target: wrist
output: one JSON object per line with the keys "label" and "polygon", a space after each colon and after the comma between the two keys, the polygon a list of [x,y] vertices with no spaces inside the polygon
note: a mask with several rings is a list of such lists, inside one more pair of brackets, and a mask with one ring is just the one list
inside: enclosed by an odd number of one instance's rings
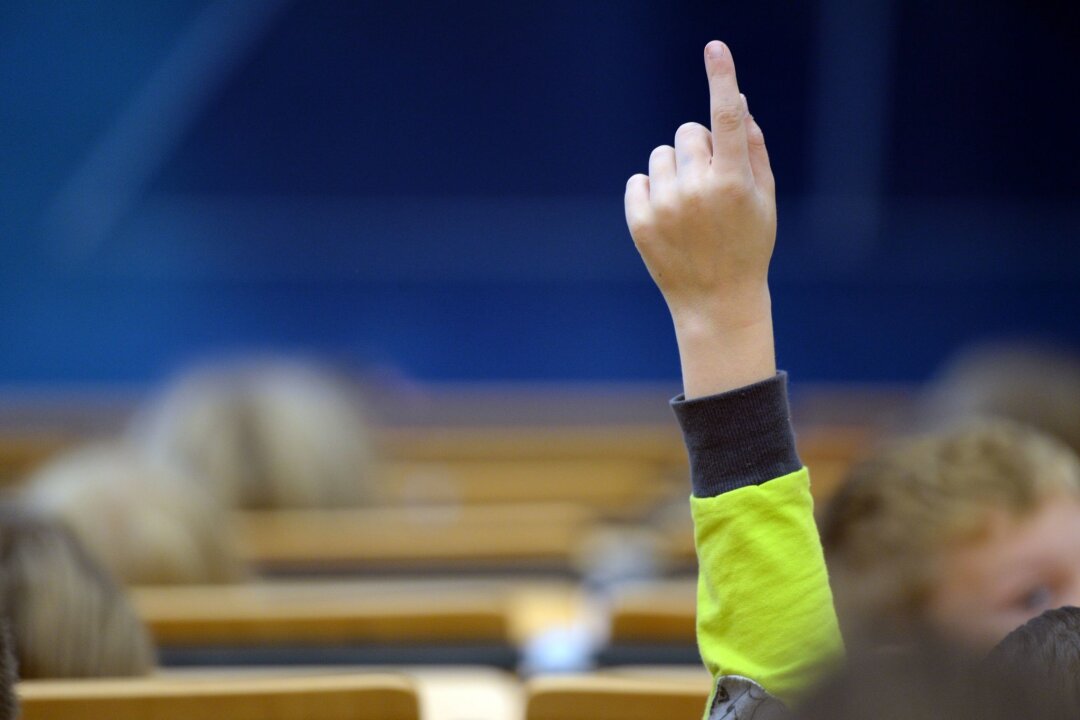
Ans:
{"label": "wrist", "polygon": [[688,399],[725,392],[773,377],[776,373],[775,350],[771,312],[767,287],[762,296],[753,303],[719,306],[698,305],[693,311],[672,312],[680,356],[685,394]]}
{"label": "wrist", "polygon": [[771,299],[768,286],[764,284],[738,293],[724,293],[722,297],[700,298],[687,302],[668,302],[669,308],[677,335],[698,336],[734,334],[767,324],[771,326]]}

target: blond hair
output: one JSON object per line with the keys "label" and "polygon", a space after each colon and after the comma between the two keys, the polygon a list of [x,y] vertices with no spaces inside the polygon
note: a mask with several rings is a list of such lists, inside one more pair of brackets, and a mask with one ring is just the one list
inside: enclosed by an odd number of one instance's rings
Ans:
{"label": "blond hair", "polygon": [[245,575],[232,537],[227,510],[200,484],[184,476],[177,468],[153,461],[122,442],[84,446],[58,457],[32,475],[20,498],[25,505],[65,524],[80,540],[90,553],[118,579],[127,584],[172,584],[230,582]]}
{"label": "blond hair", "polygon": [[1080,355],[1061,348],[1020,343],[998,343],[975,346],[964,351],[951,360],[928,389],[921,401],[921,419],[936,426],[974,418],[1004,418],[1027,425],[1057,438],[1080,454]]}
{"label": "blond hair", "polygon": [[13,645],[8,623],[6,617],[0,617],[0,720],[15,720],[19,715],[19,707],[15,691],[15,686],[17,679],[17,668],[12,645]]}
{"label": "blond hair", "polygon": [[200,480],[227,505],[246,508],[303,507],[335,507],[363,502],[372,479],[372,434],[351,385],[308,364],[274,361],[210,367],[193,371],[172,384],[162,398],[135,419],[131,435],[148,453],[178,466],[194,478]]}
{"label": "blond hair", "polygon": [[154,650],[149,636],[128,599],[117,585],[92,559],[66,529],[14,507],[0,508],[0,582],[4,614],[8,619],[20,676],[24,678],[68,678],[142,675],[149,672],[155,664]]}
{"label": "blond hair", "polygon": [[935,561],[942,548],[978,538],[987,531],[995,510],[1021,517],[1037,509],[1048,499],[1065,494],[1080,495],[1080,463],[1070,450],[1055,440],[1023,426],[1006,421],[979,421],[942,433],[900,441],[856,466],[828,506],[822,519],[821,533],[841,619],[852,625],[864,620],[884,631],[916,621],[936,583],[939,570]]}

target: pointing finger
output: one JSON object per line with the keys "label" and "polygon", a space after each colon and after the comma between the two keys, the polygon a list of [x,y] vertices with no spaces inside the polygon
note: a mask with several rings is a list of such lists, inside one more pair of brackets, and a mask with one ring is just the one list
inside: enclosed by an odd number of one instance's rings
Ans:
{"label": "pointing finger", "polygon": [[712,41],[705,47],[705,60],[710,88],[710,100],[714,169],[723,174],[748,178],[750,171],[744,115],[744,106],[740,96],[732,56],[726,45],[718,41]]}

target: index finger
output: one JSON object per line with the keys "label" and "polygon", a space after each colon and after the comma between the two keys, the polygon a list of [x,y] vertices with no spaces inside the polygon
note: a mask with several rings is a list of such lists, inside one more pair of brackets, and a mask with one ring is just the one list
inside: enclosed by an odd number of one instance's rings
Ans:
{"label": "index finger", "polygon": [[738,87],[734,64],[730,51],[724,43],[714,40],[705,47],[705,61],[710,87],[710,109],[713,144],[713,167],[722,172],[737,174],[749,174],[749,159],[743,105]]}

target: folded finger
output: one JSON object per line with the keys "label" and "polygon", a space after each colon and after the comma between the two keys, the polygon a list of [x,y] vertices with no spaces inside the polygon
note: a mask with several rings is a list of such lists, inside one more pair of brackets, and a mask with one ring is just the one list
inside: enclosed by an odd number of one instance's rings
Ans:
{"label": "folded finger", "polygon": [[677,167],[674,148],[667,145],[655,148],[650,156],[649,165],[649,178],[650,196],[653,201],[662,200],[669,197],[674,192],[677,174]]}
{"label": "folded finger", "polygon": [[676,158],[677,173],[680,178],[706,171],[711,164],[712,146],[710,131],[699,123],[686,123],[679,128],[675,136],[674,146]]}
{"label": "folded finger", "polygon": [[647,227],[651,213],[649,180],[648,176],[639,173],[632,176],[627,182],[624,200],[625,207],[626,221],[632,235],[637,239],[643,228]]}

